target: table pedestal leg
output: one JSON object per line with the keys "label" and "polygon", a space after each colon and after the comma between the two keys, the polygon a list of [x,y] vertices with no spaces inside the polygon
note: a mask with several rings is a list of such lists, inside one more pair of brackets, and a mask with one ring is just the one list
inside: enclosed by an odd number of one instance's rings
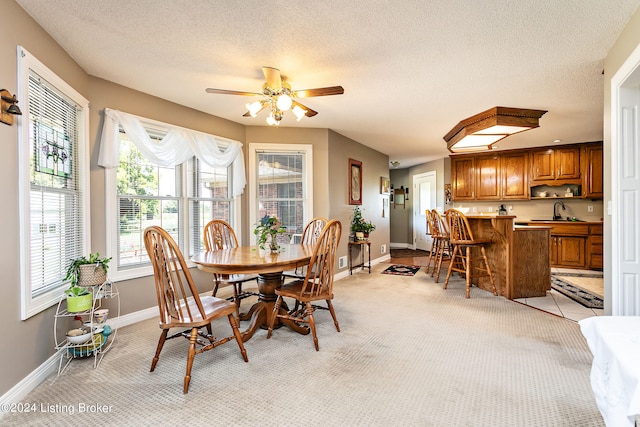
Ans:
{"label": "table pedestal leg", "polygon": [[[266,273],[258,275],[258,285],[259,291],[258,302],[253,305],[247,314],[241,314],[241,319],[251,318],[249,326],[245,331],[241,332],[244,343],[250,339],[258,328],[268,329],[270,320],[277,297],[275,290],[281,286],[283,282],[283,275],[279,273]],[[275,319],[274,328],[279,328],[284,325],[297,332],[304,335],[309,333],[309,328],[300,325],[288,319]],[[287,304],[283,301],[279,310],[280,313],[286,314],[288,310]]]}

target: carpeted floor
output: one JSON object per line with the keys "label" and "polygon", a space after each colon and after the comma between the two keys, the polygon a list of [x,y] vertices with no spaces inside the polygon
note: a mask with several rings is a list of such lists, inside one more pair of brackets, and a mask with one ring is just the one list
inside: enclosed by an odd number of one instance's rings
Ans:
{"label": "carpeted floor", "polygon": [[[464,281],[456,277],[445,291],[422,271],[411,277],[379,274],[389,264],[377,264],[370,275],[363,271],[336,282],[334,303],[342,332],[336,332],[329,313],[321,309],[316,315],[320,352],[314,350],[311,336],[302,336],[286,328],[277,329],[270,340],[261,329],[246,344],[250,363],[244,363],[234,342],[196,356],[189,394],[181,393],[186,359],[186,339],[167,342],[154,373],[148,372],[159,334],[156,318],[119,329],[116,344],[95,371],[91,360],[75,360],[59,378],[52,376],[27,396],[23,403],[38,405],[34,413],[8,413],[0,421],[3,426],[67,426],[71,425],[148,426],[174,425],[269,426],[303,424],[307,426],[572,426],[603,426],[589,382],[592,357],[577,324],[472,287],[471,298],[465,300]],[[86,404],[100,405],[107,413],[80,411]],[[229,332],[224,321],[213,325],[219,336]],[[73,415],[54,408],[73,408]]]}

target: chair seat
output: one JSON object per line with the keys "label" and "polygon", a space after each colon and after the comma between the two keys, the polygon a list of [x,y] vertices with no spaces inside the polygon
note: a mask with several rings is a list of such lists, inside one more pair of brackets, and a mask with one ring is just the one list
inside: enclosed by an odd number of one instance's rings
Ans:
{"label": "chair seat", "polygon": [[296,280],[285,284],[275,291],[277,295],[294,298],[302,302],[322,300],[333,299],[333,294],[329,293],[323,293],[312,295],[309,293],[301,294],[301,291],[304,284],[304,280]]}
{"label": "chair seat", "polygon": [[160,324],[160,328],[188,327],[195,327],[204,326],[210,323],[212,319],[228,315],[234,313],[236,309],[235,303],[220,298],[209,296],[202,296],[200,298],[205,313],[207,313],[207,317],[203,318],[198,308],[195,300],[189,299],[187,303],[183,302],[179,305],[183,311],[189,310],[192,314],[192,319],[189,321],[180,321],[179,319],[175,319],[169,324]]}

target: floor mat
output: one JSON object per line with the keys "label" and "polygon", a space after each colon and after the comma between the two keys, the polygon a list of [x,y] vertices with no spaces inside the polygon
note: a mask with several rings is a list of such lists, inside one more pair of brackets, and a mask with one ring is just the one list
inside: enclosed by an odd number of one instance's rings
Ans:
{"label": "floor mat", "polygon": [[561,293],[588,308],[603,309],[604,307],[603,299],[599,296],[586,290],[567,282],[556,275],[551,275],[551,287]]}
{"label": "floor mat", "polygon": [[382,271],[382,274],[387,274],[407,276],[413,276],[416,272],[420,270],[421,266],[403,265],[393,265]]}

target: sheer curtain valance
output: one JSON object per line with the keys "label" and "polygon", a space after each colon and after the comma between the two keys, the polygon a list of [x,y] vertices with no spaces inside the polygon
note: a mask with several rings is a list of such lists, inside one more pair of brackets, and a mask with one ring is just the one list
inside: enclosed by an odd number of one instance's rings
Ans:
{"label": "sheer curtain valance", "polygon": [[140,119],[136,116],[116,110],[105,109],[103,126],[98,164],[105,168],[116,168],[119,164],[119,148],[120,144],[119,127],[121,127],[130,139],[147,159],[160,166],[175,166],[183,163],[194,156],[212,167],[227,167],[233,164],[233,198],[241,195],[246,184],[244,161],[241,143],[225,139],[220,141],[225,147],[220,147],[215,136],[167,124],[149,121],[153,127],[161,127],[167,134],[160,140],[152,140]]}

